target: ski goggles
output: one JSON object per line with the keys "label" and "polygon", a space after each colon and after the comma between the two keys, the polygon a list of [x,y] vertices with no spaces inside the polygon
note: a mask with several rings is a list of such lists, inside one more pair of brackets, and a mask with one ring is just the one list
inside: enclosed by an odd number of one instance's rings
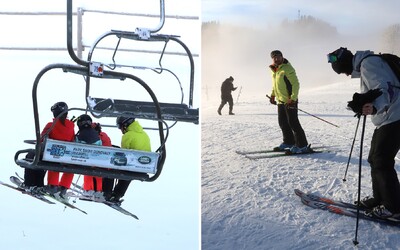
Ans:
{"label": "ski goggles", "polygon": [[328,63],[333,63],[337,61],[338,60],[338,56],[334,54],[331,53],[327,55]]}
{"label": "ski goggles", "polygon": [[78,126],[81,127],[90,127],[92,126],[92,122],[90,120],[86,120],[80,121],[78,119]]}
{"label": "ski goggles", "polygon": [[331,53],[330,53],[327,55],[328,63],[334,63],[338,61],[341,57],[343,53],[346,49],[346,48],[341,47],[341,48]]}

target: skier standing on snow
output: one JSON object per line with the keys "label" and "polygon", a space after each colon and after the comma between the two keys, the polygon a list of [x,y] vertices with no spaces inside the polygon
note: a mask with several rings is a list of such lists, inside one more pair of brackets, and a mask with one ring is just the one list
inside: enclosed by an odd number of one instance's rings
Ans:
{"label": "skier standing on snow", "polygon": [[[362,94],[354,95],[352,102],[349,102],[349,106],[353,111],[359,115],[371,115],[372,122],[376,127],[373,134],[368,158],[371,168],[371,172],[373,197],[366,197],[360,201],[361,205],[371,209],[373,214],[379,217],[386,218],[395,218],[400,219],[400,186],[395,167],[395,157],[400,148],[400,83],[396,76],[387,63],[383,59],[378,56],[371,56],[373,51],[357,51],[354,56],[351,51],[341,47],[328,55],[328,61],[336,73],[350,75],[354,78],[361,78],[361,85],[360,89]],[[371,93],[377,93],[373,97],[370,99]]]}
{"label": "skier standing on snow", "polygon": [[273,149],[276,151],[283,151],[289,149],[291,153],[295,154],[312,152],[312,149],[308,145],[305,133],[298,118],[298,111],[297,107],[298,105],[299,83],[295,70],[286,58],[284,58],[282,52],[278,50],[273,50],[270,55],[273,62],[269,67],[272,72],[272,90],[270,98],[270,103],[276,105],[277,105],[278,115],[278,122],[283,134],[283,143]]}
{"label": "skier standing on snow", "polygon": [[231,92],[236,90],[237,88],[238,87],[234,87],[233,83],[234,79],[231,75],[229,78],[225,79],[221,86],[221,103],[217,111],[219,115],[223,115],[221,113],[222,109],[225,105],[227,102],[229,105],[229,115],[234,115],[233,110],[233,98]]}
{"label": "skier standing on snow", "polygon": [[[52,122],[47,123],[42,132],[41,137],[48,133],[48,138],[57,140],[73,142],[74,140],[75,133],[74,130],[74,123],[67,118],[68,112],[66,112],[57,119],[55,118],[63,112],[68,110],[68,105],[64,102],[56,102],[51,108],[52,113],[54,118]],[[70,173],[64,173],[59,181],[59,172],[48,171],[48,184],[45,188],[45,191],[57,197],[63,198],[66,191],[70,186],[73,180],[74,174]],[[44,186],[44,177],[47,171],[43,170],[37,170],[26,168],[25,167],[23,188],[27,189],[31,191],[40,191]],[[26,158],[31,159],[35,158],[33,153],[28,153]],[[55,124],[51,131],[49,131],[54,122]]]}

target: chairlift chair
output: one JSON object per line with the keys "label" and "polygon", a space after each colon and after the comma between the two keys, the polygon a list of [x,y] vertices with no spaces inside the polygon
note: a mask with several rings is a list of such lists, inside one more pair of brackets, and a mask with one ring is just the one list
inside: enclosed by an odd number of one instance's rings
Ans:
{"label": "chairlift chair", "polygon": [[[36,140],[27,140],[26,143],[33,143],[36,147],[17,151],[14,158],[16,164],[24,168],[49,170],[54,171],[128,180],[153,181],[160,176],[166,157],[166,136],[164,132],[168,133],[168,126],[165,121],[198,123],[198,109],[192,109],[194,78],[194,65],[192,56],[186,45],[174,36],[151,35],[161,29],[164,19],[164,0],[160,0],[161,18],[159,28],[152,30],[140,29],[135,33],[120,31],[111,31],[100,37],[91,48],[87,61],[82,60],[76,56],[72,44],[72,0],[67,0],[67,45],[69,56],[79,65],[74,65],[61,63],[48,65],[40,71],[35,79],[32,90],[33,112],[35,123],[35,130]],[[41,137],[41,127],[39,123],[39,111],[37,93],[38,85],[43,75],[52,70],[60,69],[64,72],[84,76],[86,85],[86,108],[71,108],[67,111],[76,110],[90,113],[96,118],[109,117],[117,117],[121,115],[144,119],[154,120],[157,124],[160,145],[155,152],[148,152],[61,141],[50,139],[46,135]],[[121,38],[138,39],[146,41],[152,41],[157,40],[164,41],[172,39],[180,43],[187,53],[191,67],[189,98],[189,105],[182,103],[160,103],[149,85],[137,76],[128,73],[116,71],[112,68],[106,69],[103,63],[90,61],[94,50],[100,40],[110,35],[115,35]],[[150,97],[151,101],[147,102],[128,100],[119,100],[108,98],[98,98],[90,96],[90,78],[124,80],[130,80],[144,88]],[[36,154],[33,159],[28,159],[23,156],[32,151]],[[135,163],[129,165],[127,159],[135,159]],[[61,113],[56,119],[64,113]]]}

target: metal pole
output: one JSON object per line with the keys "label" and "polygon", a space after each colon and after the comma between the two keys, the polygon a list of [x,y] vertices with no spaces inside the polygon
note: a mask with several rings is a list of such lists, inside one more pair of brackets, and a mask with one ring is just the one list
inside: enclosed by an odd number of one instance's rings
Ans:
{"label": "metal pole", "polygon": [[345,172],[345,174],[343,180],[345,183],[346,179],[347,173],[349,165],[351,158],[352,153],[354,146],[357,133],[360,121],[360,118],[362,117],[359,117],[356,128],[355,133],[352,144],[351,149],[350,151],[348,160],[347,165]]}
{"label": "metal pole", "polygon": [[77,54],[78,58],[82,59],[82,52],[84,49],[82,39],[82,25],[83,27],[82,20],[83,20],[82,17],[84,13],[82,8],[78,8],[77,11]]}
{"label": "metal pole", "polygon": [[[340,127],[339,126],[334,124],[319,117],[315,115],[309,113],[305,111],[295,107],[289,107],[292,109],[297,109],[297,110],[309,115],[320,120],[329,124],[336,127]],[[271,97],[268,95],[265,96],[270,99]]]}
{"label": "metal pole", "polygon": [[239,92],[237,97],[236,104],[237,104],[241,93],[242,87],[242,85],[239,90]]}
{"label": "metal pole", "polygon": [[364,115],[363,119],[363,123],[361,136],[360,143],[360,147],[359,166],[359,173],[358,188],[357,207],[356,229],[355,233],[355,237],[354,242],[353,240],[354,245],[358,245],[358,235],[359,221],[360,205],[361,187],[361,179],[362,161],[362,154],[364,135],[365,131],[366,115]]}

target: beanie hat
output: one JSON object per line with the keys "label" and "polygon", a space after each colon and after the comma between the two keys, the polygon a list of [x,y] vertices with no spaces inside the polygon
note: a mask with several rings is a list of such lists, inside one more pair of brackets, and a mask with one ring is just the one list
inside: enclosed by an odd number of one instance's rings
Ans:
{"label": "beanie hat", "polygon": [[353,68],[353,62],[352,64],[353,59],[353,55],[351,51],[347,50],[347,48],[342,47],[328,54],[328,62],[331,63],[332,69],[338,74],[344,73],[348,75],[352,74]]}
{"label": "beanie hat", "polygon": [[228,79],[228,80],[233,81],[234,79],[231,75]]}
{"label": "beanie hat", "polygon": [[278,50],[273,50],[270,55],[272,59],[273,58],[276,56],[283,56],[282,52]]}

